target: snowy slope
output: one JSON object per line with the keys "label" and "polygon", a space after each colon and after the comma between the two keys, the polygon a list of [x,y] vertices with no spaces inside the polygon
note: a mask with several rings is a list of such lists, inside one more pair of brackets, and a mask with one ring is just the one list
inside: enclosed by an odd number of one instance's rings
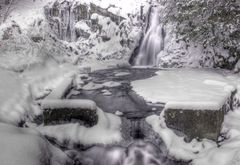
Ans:
{"label": "snowy slope", "polygon": [[18,74],[8,71],[2,70],[1,68],[0,73],[1,80],[0,83],[0,121],[2,122],[6,122],[10,123],[17,124],[22,120],[26,119],[27,115],[29,117],[33,116],[40,111],[39,110],[35,105],[34,105],[32,100],[31,99],[31,95],[29,91],[28,86],[25,85],[23,79],[20,78]]}

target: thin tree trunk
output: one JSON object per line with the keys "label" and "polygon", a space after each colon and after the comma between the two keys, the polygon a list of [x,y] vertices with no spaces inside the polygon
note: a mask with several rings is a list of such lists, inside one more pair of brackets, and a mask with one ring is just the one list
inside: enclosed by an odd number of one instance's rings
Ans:
{"label": "thin tree trunk", "polygon": [[3,20],[3,24],[5,22],[10,12],[10,9],[14,0],[10,0],[7,10],[4,15]]}

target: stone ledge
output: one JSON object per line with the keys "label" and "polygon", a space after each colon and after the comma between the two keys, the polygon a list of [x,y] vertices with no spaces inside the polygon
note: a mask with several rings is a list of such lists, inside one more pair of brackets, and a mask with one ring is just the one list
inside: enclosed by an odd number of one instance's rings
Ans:
{"label": "stone ledge", "polygon": [[216,141],[221,130],[221,126],[223,121],[225,112],[222,110],[215,110],[217,111],[209,110],[184,110],[172,109],[168,109],[165,111],[165,115],[166,123],[168,127],[182,132],[190,139],[197,138],[201,139],[205,138],[209,139],[214,140]]}

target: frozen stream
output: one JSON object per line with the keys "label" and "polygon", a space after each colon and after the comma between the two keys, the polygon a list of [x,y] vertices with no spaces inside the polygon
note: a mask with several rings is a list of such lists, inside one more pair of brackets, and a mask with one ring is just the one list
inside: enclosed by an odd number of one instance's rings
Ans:
{"label": "frozen stream", "polygon": [[[130,83],[135,80],[144,79],[154,76],[157,69],[147,69],[125,68],[120,69],[113,69],[101,70],[90,73],[86,79],[85,83],[103,84],[107,82],[117,82],[121,84],[114,87],[102,87],[98,89],[86,90],[82,89],[79,94],[71,94],[67,97],[70,99],[90,99],[95,101],[100,108],[109,113],[113,113],[121,116],[122,122],[122,135],[124,140],[118,144],[107,146],[100,145],[96,146],[90,146],[90,148],[80,148],[70,154],[80,163],[78,164],[109,165],[122,165],[120,164],[129,165],[178,165],[189,164],[187,163],[174,161],[167,157],[167,151],[165,151],[165,147],[162,141],[146,122],[145,119],[147,116],[155,114],[159,115],[163,108],[163,104],[160,103],[156,104],[147,103],[143,98],[139,96],[133,91],[132,91]],[[110,93],[108,95],[104,94],[106,90]]]}
{"label": "frozen stream", "polygon": [[[118,111],[122,112],[126,116],[131,116],[133,111],[135,115],[146,116],[146,112],[152,113],[153,110],[160,112],[163,108],[162,104],[154,104],[156,105],[147,104],[142,97],[138,96],[135,92],[131,90],[130,82],[136,80],[148,78],[154,76],[156,69],[109,69],[107,70],[102,70],[93,72],[89,74],[90,80],[86,82],[92,82],[95,84],[101,84],[109,82],[116,82],[121,84],[115,87],[104,87],[99,89],[91,90],[81,90],[81,94],[70,96],[70,99],[90,99],[95,101],[100,108],[107,112],[111,113],[115,113]],[[104,91],[108,91],[110,94],[106,95]]]}

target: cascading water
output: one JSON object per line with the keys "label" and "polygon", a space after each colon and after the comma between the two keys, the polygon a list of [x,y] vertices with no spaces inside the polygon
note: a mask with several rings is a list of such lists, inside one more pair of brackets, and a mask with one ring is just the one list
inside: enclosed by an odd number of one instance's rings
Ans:
{"label": "cascading water", "polygon": [[160,23],[160,18],[159,11],[157,7],[152,7],[151,9],[149,19],[150,17],[149,23],[149,27],[146,34],[145,35],[141,44],[139,52],[134,61],[134,65],[141,66],[155,66],[158,64],[157,60],[157,56],[164,48],[164,40],[165,34],[163,26],[161,22]]}

